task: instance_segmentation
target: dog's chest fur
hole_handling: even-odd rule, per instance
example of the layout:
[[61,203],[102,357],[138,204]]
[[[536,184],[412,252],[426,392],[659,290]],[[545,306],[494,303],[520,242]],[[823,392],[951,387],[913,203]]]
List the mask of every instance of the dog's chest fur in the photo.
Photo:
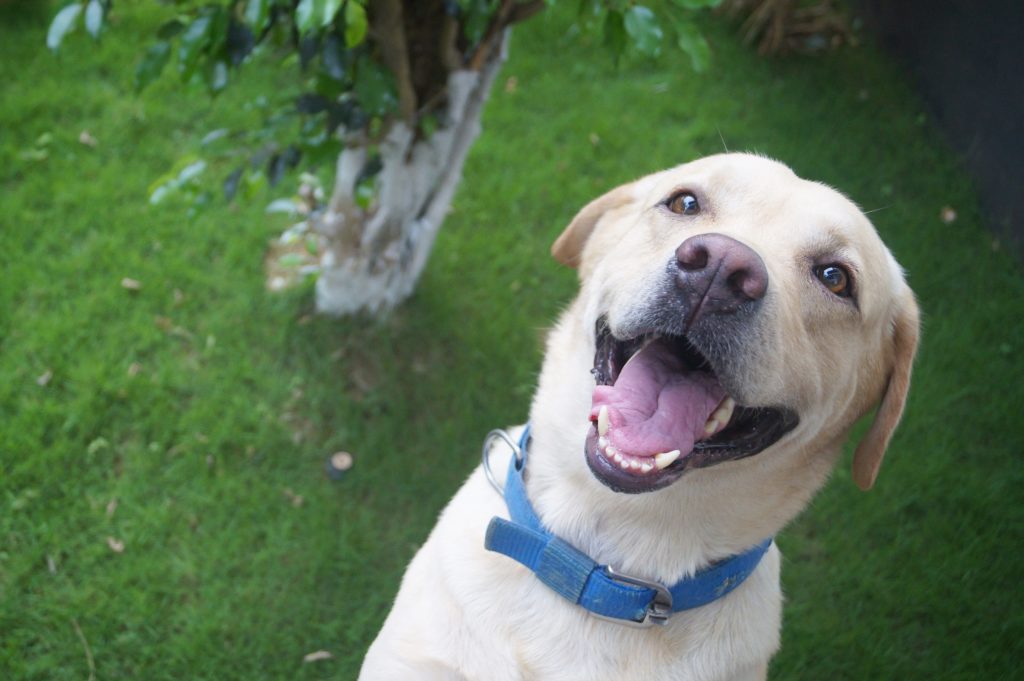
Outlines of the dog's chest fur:
[[[447,508],[438,527],[417,557],[441,582],[428,598],[437,598],[439,613],[455,607],[459,612],[439,642],[437,653],[459,663],[455,665],[464,678],[526,681],[530,679],[598,680],[621,681],[669,678],[713,681],[733,678],[747,670],[756,669],[777,650],[782,601],[778,586],[779,554],[773,547],[750,578],[726,599],[692,611],[675,615],[668,626],[640,629],[600,620],[562,599],[521,566],[504,556],[480,550],[457,537],[481,536],[491,515],[508,516],[501,501],[478,469]],[[421,591],[416,607],[422,609],[426,591]],[[496,455],[494,466],[505,464]]]

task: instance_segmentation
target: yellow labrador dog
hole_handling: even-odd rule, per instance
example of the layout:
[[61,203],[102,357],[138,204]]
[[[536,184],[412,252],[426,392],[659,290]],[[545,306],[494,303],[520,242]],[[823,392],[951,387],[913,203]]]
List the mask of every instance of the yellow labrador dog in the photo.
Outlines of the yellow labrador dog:
[[[518,428],[510,438],[519,448],[497,441],[487,462],[462,487],[407,570],[392,611],[364,660],[361,680],[715,680],[765,679],[769,659],[779,646],[781,616],[780,555],[771,540],[825,482],[854,423],[877,405],[877,414],[854,454],[853,478],[861,488],[870,489],[904,407],[918,336],[918,307],[897,263],[860,210],[839,192],[799,177],[783,164],[754,155],[726,154],[697,160],[615,189],[585,206],[551,248],[556,260],[579,269],[581,291],[551,333],[526,438]],[[488,480],[489,470],[501,479],[508,468],[503,497]]]

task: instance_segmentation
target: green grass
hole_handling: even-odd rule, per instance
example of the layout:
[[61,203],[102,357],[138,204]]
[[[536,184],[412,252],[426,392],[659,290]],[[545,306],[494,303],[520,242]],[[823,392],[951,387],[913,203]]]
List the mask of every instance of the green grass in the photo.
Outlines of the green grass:
[[[263,200],[231,208],[220,205],[189,221],[184,207],[147,208],[146,186],[213,127],[253,125],[251,103],[260,92],[288,93],[292,77],[285,69],[250,70],[216,102],[163,81],[139,97],[130,92],[132,67],[157,12],[130,4],[99,49],[78,38],[54,58],[42,47],[50,10],[22,2],[0,8],[0,625],[0,679],[88,679],[87,640],[98,679],[352,678],[398,587],[403,568],[477,458],[478,445],[487,429],[524,420],[540,362],[540,334],[574,293],[574,274],[549,260],[548,245],[580,205],[621,181],[722,148],[755,150],[787,161],[801,174],[839,186],[867,210],[905,268],[925,310],[923,341],[907,414],[873,493],[860,494],[849,479],[848,457],[810,509],[780,537],[787,597],[783,648],[771,667],[775,679],[1019,679],[1024,637],[1021,609],[1024,364],[1024,277],[984,228],[975,193],[899,72],[868,46],[817,59],[759,60],[720,21],[706,23],[715,58],[712,71],[697,77],[682,56],[612,67],[596,48],[568,37],[565,16],[543,15],[518,30],[450,218],[415,298],[383,322],[310,319],[310,291],[270,296],[263,287],[261,261],[267,241],[285,226],[262,212]],[[324,456],[342,447],[355,453],[356,465],[342,482],[323,475]],[[304,665],[302,655],[322,648],[334,658]],[[100,142],[94,150],[76,141],[84,129]],[[938,219],[947,204],[959,214],[950,226]],[[143,282],[138,293],[120,287],[123,276]],[[31,160],[24,151],[45,147],[46,160]],[[124,542],[121,554],[108,548],[107,537]]]

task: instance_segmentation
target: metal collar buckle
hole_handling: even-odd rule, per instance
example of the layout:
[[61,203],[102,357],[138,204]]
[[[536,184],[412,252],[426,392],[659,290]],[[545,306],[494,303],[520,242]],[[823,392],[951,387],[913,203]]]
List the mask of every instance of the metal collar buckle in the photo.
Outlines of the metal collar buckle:
[[671,593],[664,584],[616,572],[612,567],[607,565],[602,567],[606,576],[613,580],[621,583],[653,589],[655,594],[652,600],[648,605],[643,619],[639,621],[606,617],[599,615],[594,616],[604,619],[629,626],[641,628],[647,628],[656,625],[662,626],[666,624],[673,613],[673,599]]

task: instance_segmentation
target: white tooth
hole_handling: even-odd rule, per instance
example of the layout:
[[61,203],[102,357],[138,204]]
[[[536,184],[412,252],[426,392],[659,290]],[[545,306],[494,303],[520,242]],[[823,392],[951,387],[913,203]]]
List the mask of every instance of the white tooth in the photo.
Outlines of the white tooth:
[[629,465],[632,470],[640,470],[641,466],[641,463],[636,459],[632,459],[629,461]]
[[600,409],[598,416],[598,431],[600,436],[605,436],[609,429],[610,425],[607,405],[603,405]]
[[618,461],[620,466],[623,470],[628,470],[630,466],[629,462],[625,459],[621,459]]
[[734,399],[730,397],[726,397],[712,415],[712,417],[720,423],[723,427],[729,423],[735,407],[736,403]]
[[664,469],[675,461],[680,455],[680,450],[674,450],[670,452],[659,453],[654,457],[656,466],[660,470]]
[[604,437],[599,437],[598,443],[600,448],[605,448],[608,444],[608,440]]
[[717,420],[712,417],[705,424],[704,429],[706,434],[709,435],[713,434],[717,429],[719,424]]
[[643,473],[647,473],[651,471],[653,468],[652,464],[644,462],[641,466],[641,470]]
[[622,456],[617,452],[613,452],[611,456],[616,462],[621,464],[624,460]]

